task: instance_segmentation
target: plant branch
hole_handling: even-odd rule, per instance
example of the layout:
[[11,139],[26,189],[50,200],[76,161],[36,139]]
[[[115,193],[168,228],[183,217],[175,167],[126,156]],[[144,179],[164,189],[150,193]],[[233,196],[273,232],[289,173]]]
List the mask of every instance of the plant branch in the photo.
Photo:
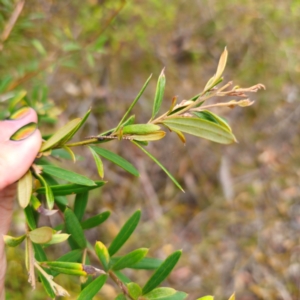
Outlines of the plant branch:
[[25,2],[25,0],[22,0],[18,2],[15,8],[2,33],[0,39],[1,43],[0,44],[0,51],[2,51],[4,46],[3,45],[9,36],[15,24],[23,9]]
[[128,290],[125,284],[111,271],[108,272],[108,273],[111,278],[119,287],[122,291],[124,295],[125,295],[130,299],[134,300],[134,298],[132,298],[129,294]]

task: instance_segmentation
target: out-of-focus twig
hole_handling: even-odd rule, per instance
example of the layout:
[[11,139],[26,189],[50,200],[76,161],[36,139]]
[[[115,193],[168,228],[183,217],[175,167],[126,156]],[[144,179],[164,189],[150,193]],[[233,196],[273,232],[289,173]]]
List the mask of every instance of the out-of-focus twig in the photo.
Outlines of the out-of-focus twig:
[[0,51],[2,51],[4,42],[6,41],[10,34],[15,24],[23,9],[25,2],[25,0],[22,0],[18,2],[13,12],[4,29],[0,37]]
[[[64,55],[62,50],[58,50],[58,51],[44,61],[41,62],[39,67],[34,71],[30,72],[26,74],[22,77],[17,79],[9,85],[6,91],[10,91],[14,89],[21,84],[34,77],[49,67],[52,63],[57,61],[57,59],[62,59],[66,58],[75,53],[77,51],[73,51],[70,55],[70,53],[65,54]],[[122,0],[121,3],[120,7],[113,12],[109,17],[102,28],[97,34],[98,35],[92,38],[92,42],[87,43],[85,46],[81,47],[79,51],[80,51],[88,46],[96,40],[108,27],[111,23],[124,7],[126,3],[126,0]],[[13,17],[13,16],[17,10],[18,6],[19,8],[19,3],[23,3],[18,15],[17,16],[14,22],[15,22],[23,7],[25,2],[25,0],[21,0],[18,4],[9,22],[10,24]],[[0,37],[0,51],[2,50],[1,48],[3,40]],[[5,29],[2,35],[3,36],[6,29]]]
[[21,84],[34,77],[49,67],[54,63],[56,62],[56,60],[57,56],[55,55],[51,56],[51,57],[44,61],[42,61],[37,69],[31,72],[26,73],[25,75],[17,79],[10,84],[7,89],[6,92],[10,91],[14,89]]

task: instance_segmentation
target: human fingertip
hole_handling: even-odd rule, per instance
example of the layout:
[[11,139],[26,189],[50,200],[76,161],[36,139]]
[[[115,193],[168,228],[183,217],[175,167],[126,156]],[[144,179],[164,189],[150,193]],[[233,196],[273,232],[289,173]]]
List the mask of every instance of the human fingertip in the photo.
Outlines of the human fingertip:
[[9,118],[9,120],[15,120],[20,119],[27,115],[30,111],[30,107],[26,106],[24,107],[23,107],[17,110],[13,113],[12,114]]
[[20,128],[10,137],[10,140],[15,141],[20,141],[25,139],[32,135],[36,130],[37,128],[37,123],[31,122]]

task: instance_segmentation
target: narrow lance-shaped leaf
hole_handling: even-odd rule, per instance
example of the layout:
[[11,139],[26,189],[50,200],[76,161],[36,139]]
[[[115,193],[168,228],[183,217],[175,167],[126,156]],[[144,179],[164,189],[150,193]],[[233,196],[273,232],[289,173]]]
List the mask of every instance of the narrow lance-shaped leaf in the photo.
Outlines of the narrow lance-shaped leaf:
[[[82,254],[83,251],[80,249],[75,249],[77,250],[73,250],[58,258],[56,261],[69,262],[79,262],[81,260]],[[58,273],[60,272],[56,272],[52,271],[52,276],[54,277],[60,274]]]
[[49,209],[51,210],[53,208],[54,204],[54,197],[53,192],[51,188],[46,181],[41,175],[36,173],[37,174],[35,174],[40,181],[44,186],[46,197],[47,204]]
[[116,154],[108,150],[101,148],[93,146],[90,148],[93,148],[97,154],[107,159],[119,166],[128,172],[135,176],[139,176],[139,174],[135,167],[123,158]]
[[131,134],[140,135],[153,133],[159,130],[160,130],[160,126],[153,124],[134,124],[132,125],[124,126],[123,129],[123,134]]
[[137,226],[140,219],[141,214],[140,209],[133,214],[123,226],[118,234],[114,239],[111,244],[108,250],[111,257],[112,256],[123,246],[123,245],[128,239],[131,235]]
[[61,243],[65,241],[69,238],[70,235],[69,234],[61,233],[60,234],[56,233],[54,235],[53,233],[51,240],[45,244],[45,246]]
[[87,286],[82,290],[77,299],[78,300],[80,300],[93,299],[93,298],[98,292],[102,287],[106,281],[107,280],[107,276],[105,275],[101,275],[94,280]]
[[27,92],[24,90],[22,90],[19,92],[10,100],[9,105],[9,111],[11,112],[13,109],[17,104],[18,103],[26,96]]
[[80,118],[80,121],[76,127],[66,136],[65,137],[65,138],[60,141],[59,144],[64,144],[72,138],[76,133],[84,124],[89,116],[91,111],[91,109],[90,108],[82,118]]
[[49,149],[54,147],[56,145],[62,140],[76,128],[81,123],[81,119],[79,118],[77,118],[69,122],[62,127],[55,133],[44,143],[43,144],[40,150],[41,151],[43,152]]
[[125,255],[118,260],[112,267],[113,270],[121,270],[125,268],[130,268],[130,267],[138,262],[146,256],[148,252],[148,249],[144,248],[139,248],[141,249],[137,249]]
[[36,229],[37,225],[36,227],[36,221],[34,216],[33,209],[31,205],[29,205],[24,209],[25,217],[26,215],[26,220],[28,225],[31,230]]
[[10,247],[15,247],[22,243],[23,241],[26,237],[26,235],[23,235],[19,237],[14,237],[6,235],[3,235],[3,237],[5,245],[9,246]]
[[110,216],[110,212],[108,211],[101,213],[86,220],[82,222],[81,223],[82,229],[86,230],[89,229],[93,228],[100,225],[101,224],[105,221],[106,221],[109,216]]
[[115,130],[115,132],[119,132],[118,131],[123,123],[124,121],[127,117],[137,102],[138,101],[145,90],[152,76],[152,73],[147,80],[140,91],[137,96],[132,103],[122,118]]
[[143,299],[148,300],[172,300],[182,300],[186,298],[187,296],[187,294],[182,292],[179,292],[172,288],[165,287],[161,287],[153,290],[147,294],[143,296]]
[[66,226],[68,233],[70,233],[72,237],[79,247],[83,249],[84,248],[86,247],[86,239],[80,224],[77,218],[73,212],[73,211],[68,208],[67,207],[64,213]]
[[37,39],[32,39],[31,42],[32,44],[41,55],[46,56],[47,54],[47,53],[44,47],[41,42]]
[[180,185],[177,181],[167,170],[160,162],[145,149],[140,145],[137,142],[133,141],[132,142],[138,147],[148,156],[157,164],[160,166],[160,167],[168,176],[180,190],[184,192],[183,188]]
[[171,117],[164,120],[163,123],[172,130],[176,130],[184,132],[193,135],[213,141],[218,143],[225,144],[229,144],[236,141],[236,140],[233,134],[225,128],[219,125],[203,119],[188,117]]
[[215,74],[207,83],[204,89],[204,92],[208,91],[217,84],[220,80],[226,66],[228,54],[226,47],[225,48],[219,60],[218,66],[217,70]]
[[180,257],[182,252],[180,251],[176,251],[170,255],[154,273],[145,285],[143,289],[143,295],[148,293],[158,286],[161,282],[165,280],[177,263]]
[[[46,255],[41,245],[39,244],[30,243],[32,242],[27,237],[26,241],[28,241],[27,245],[32,245],[34,249],[34,255],[36,260],[39,261],[46,261],[47,259]],[[39,276],[45,290],[49,296],[53,299],[55,296],[52,287],[49,282],[42,273],[38,272],[39,274]],[[46,269],[44,269],[44,271],[52,276],[52,272],[50,270]]]
[[108,271],[110,262],[110,256],[106,247],[102,242],[98,241],[95,244],[95,250],[96,254],[98,257],[105,271]]
[[68,152],[72,159],[75,164],[76,161],[76,157],[73,151],[68,147],[64,145],[63,148],[64,150]]
[[[63,196],[67,195],[83,193],[87,191],[95,189],[103,186],[106,182],[104,181],[95,181],[96,185],[92,186],[87,186],[75,184],[56,185],[52,185],[50,186],[54,196]],[[45,187],[41,187],[35,190],[38,194],[43,194],[47,193]]]
[[86,276],[90,275],[94,276],[100,273],[104,273],[105,272],[101,270],[89,265],[85,265],[81,263],[68,262],[56,261],[43,261],[45,262],[40,262],[41,265],[47,267],[56,272],[59,272],[64,274],[80,276]]
[[153,109],[152,114],[152,119],[154,118],[159,111],[159,110],[161,106],[164,94],[166,79],[164,73],[164,69],[163,69],[158,79],[155,96],[154,101]]
[[186,140],[184,135],[181,131],[175,130],[173,129],[172,131],[176,133],[179,138],[184,145],[186,144]]
[[142,260],[131,266],[131,269],[139,269],[150,270],[154,270],[160,267],[163,262],[162,260],[155,258],[144,257]]
[[103,178],[104,176],[104,170],[103,163],[101,159],[95,151],[94,149],[89,146],[88,147],[91,152],[95,162],[100,178]]
[[215,76],[215,80],[218,80],[222,75],[225,69],[227,61],[228,53],[226,46],[223,52],[220,57],[218,66]]
[[74,213],[79,221],[81,221],[83,216],[85,212],[86,207],[88,200],[88,195],[89,195],[88,191],[84,191],[86,192],[76,194],[76,195],[74,203],[74,210],[73,208]]
[[19,180],[18,185],[18,200],[21,207],[24,208],[29,204],[31,196],[32,190],[32,174],[30,170],[28,170],[23,177]]
[[132,135],[131,134],[130,139],[137,141],[142,141],[140,142],[147,141],[154,141],[162,139],[166,134],[166,132],[162,131],[158,131],[153,133],[141,135]]
[[95,183],[94,181],[84,176],[71,171],[67,170],[51,165],[43,165],[42,168],[43,173],[45,173],[53,176],[58,178],[66,180],[70,182],[82,185],[92,186],[96,184]]

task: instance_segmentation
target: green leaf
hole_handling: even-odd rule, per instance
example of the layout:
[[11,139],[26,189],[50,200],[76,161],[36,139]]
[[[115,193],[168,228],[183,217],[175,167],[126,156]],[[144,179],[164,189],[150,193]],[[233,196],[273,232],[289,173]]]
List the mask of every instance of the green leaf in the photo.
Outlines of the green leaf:
[[159,111],[159,110],[161,106],[164,94],[165,86],[166,81],[164,73],[164,69],[163,69],[158,79],[155,96],[154,101],[153,109],[152,114],[152,119],[154,118]]
[[123,127],[123,134],[134,134],[138,135],[149,134],[157,131],[160,130],[160,126],[153,124],[132,124],[134,125],[130,125]]
[[124,294],[120,294],[113,300],[127,300],[126,296]]
[[28,170],[25,174],[18,182],[18,201],[20,205],[22,208],[26,208],[30,201],[32,190],[32,174],[30,170]]
[[36,229],[37,225],[36,227],[36,221],[34,215],[33,210],[31,205],[29,205],[24,209],[25,217],[26,215],[26,220],[28,225],[31,230]]
[[123,158],[112,152],[103,148],[92,146],[96,153],[103,157],[119,166],[128,172],[135,176],[139,176],[139,174],[135,167]]
[[13,108],[26,96],[27,92],[24,90],[22,90],[18,92],[9,102],[9,111],[12,112]]
[[77,218],[73,211],[68,208],[66,208],[66,209],[64,212],[65,221],[67,232],[71,234],[72,237],[76,243],[81,249],[86,248],[86,239],[83,231],[78,219]]
[[137,142],[133,141],[132,142],[138,147],[148,156],[163,170],[174,183],[180,190],[184,192],[183,188],[180,185],[177,181],[167,170],[160,162],[145,149],[140,145]]
[[135,264],[146,256],[148,252],[148,249],[144,248],[139,248],[141,249],[137,249],[125,255],[118,260],[112,267],[113,270],[121,270],[125,268],[129,268],[133,265]]
[[77,194],[75,198],[73,211],[79,221],[81,221],[83,216],[85,212],[86,207],[88,200],[88,195],[89,195],[88,191],[85,191],[85,192]]
[[98,241],[95,244],[95,250],[96,254],[98,257],[105,271],[107,271],[109,270],[110,256],[106,247],[102,242]]
[[204,92],[208,91],[212,88],[219,82],[224,71],[226,66],[228,54],[226,47],[225,48],[219,60],[218,67],[216,73],[207,83],[204,89]]
[[53,231],[52,228],[48,227],[40,227],[29,232],[28,235],[31,241],[37,244],[44,244],[49,242],[50,241],[51,241],[53,235]]
[[133,282],[131,282],[127,284],[128,291],[130,296],[134,299],[138,299],[138,297],[142,295],[142,291],[141,287],[137,284]]
[[93,299],[93,298],[98,292],[102,287],[106,281],[107,280],[107,276],[105,275],[101,275],[94,280],[87,286],[82,290],[77,299],[78,300],[82,300]]
[[122,283],[127,284],[131,282],[131,280],[124,274],[120,271],[115,271],[114,273]]
[[81,123],[81,119],[79,118],[77,118],[69,122],[62,127],[55,133],[44,143],[43,143],[41,148],[40,151],[43,152],[51,148],[53,148],[67,136],[71,134],[74,129],[76,129],[79,124]]
[[104,176],[104,170],[103,163],[99,156],[98,155],[92,147],[88,146],[88,147],[90,150],[93,156],[100,178],[103,178]]
[[71,149],[71,148],[68,147],[64,145],[65,146],[62,146],[65,151],[69,153],[70,157],[71,157],[73,162],[75,163],[76,161],[76,157],[74,153]]
[[110,211],[106,211],[106,212],[101,213],[82,222],[81,221],[81,226],[83,230],[85,230],[93,228],[99,225],[105,221],[107,220],[107,219],[110,215]]
[[96,185],[94,181],[84,176],[67,170],[51,165],[43,165],[42,168],[43,173],[45,173],[61,179],[67,180],[67,181],[81,185],[92,186]]
[[[45,253],[45,252],[40,244],[36,244],[34,243],[32,244],[34,249],[35,259],[40,262],[41,261],[47,261],[47,257]],[[48,273],[50,274],[51,272],[49,271]]]
[[210,295],[209,295],[196,299],[199,300],[214,300],[214,297]]
[[50,210],[53,208],[54,204],[54,197],[53,192],[51,188],[48,184],[46,180],[39,174],[35,174],[43,185],[45,190],[47,205]]
[[22,243],[23,241],[26,237],[26,235],[23,235],[19,237],[14,237],[6,235],[3,235],[3,237],[5,245],[9,246],[10,247],[15,247]]
[[50,270],[64,274],[80,276],[87,276],[88,274],[86,270],[85,271],[85,266],[81,263],[68,262],[56,261],[43,261],[45,262],[40,262],[42,266],[51,268],[50,269]]
[[137,102],[140,98],[147,86],[152,76],[152,73],[147,80],[140,91],[137,96],[132,103],[122,118],[115,130],[116,133],[120,128],[124,122],[124,121],[127,117]]
[[222,75],[225,69],[227,61],[228,53],[226,46],[225,48],[222,54],[221,54],[217,70],[215,76],[215,80],[217,81]]
[[32,45],[34,46],[41,55],[46,56],[47,54],[46,50],[45,49],[39,40],[35,39],[34,39],[32,40],[31,41]]
[[72,41],[67,41],[69,42],[65,42],[62,46],[63,51],[68,52],[74,51],[81,50],[81,46],[79,44]]
[[226,129],[231,132],[232,131],[230,126],[229,125],[226,121],[215,114],[207,110],[202,110],[204,111],[196,111],[192,113],[197,116],[199,118],[207,120],[215,123],[218,124]]
[[[56,196],[62,196],[82,193],[91,190],[101,187],[107,182],[103,181],[95,181],[96,186],[86,186],[75,184],[55,185],[51,185],[50,187],[53,192],[53,195]],[[45,194],[45,189],[44,187],[40,187],[35,191],[39,194]]]
[[158,131],[153,133],[142,135],[130,135],[130,139],[137,141],[143,142],[144,141],[154,141],[162,139],[167,134],[163,131]]
[[80,122],[79,123],[65,138],[61,140],[59,144],[64,144],[72,138],[84,124],[89,116],[91,111],[91,109],[90,108],[82,118],[80,118]]
[[82,256],[82,250],[80,249],[75,249],[77,250],[73,250],[58,258],[56,261],[72,262],[76,262],[80,260]]
[[[0,81],[0,93],[4,93],[8,87],[12,80],[12,77],[8,75],[4,76],[6,77],[2,77],[2,79]],[[10,92],[9,94],[11,94]]]
[[141,214],[140,209],[133,214],[123,226],[118,234],[114,239],[108,249],[110,256],[112,256],[121,248],[131,235],[137,226],[139,222]]
[[223,127],[219,125],[206,120],[190,117],[171,117],[164,120],[163,123],[172,130],[172,129],[177,130],[193,135],[213,141],[218,143],[225,144],[229,144],[236,141],[234,135],[229,131]]
[[[67,207],[68,202],[67,198],[65,196],[61,196],[54,195],[53,191],[52,190],[52,186],[58,185],[58,181],[51,176],[46,174],[43,174],[43,178],[45,179],[47,183],[50,187],[53,194],[53,196],[55,196],[55,198],[54,200],[56,204],[58,204],[59,207],[63,212],[66,205]],[[31,200],[32,202],[32,199]]]
[[140,261],[130,267],[132,269],[139,269],[150,270],[154,270],[160,267],[163,261],[159,259],[155,258],[144,257],[141,261]]
[[161,282],[163,282],[170,273],[177,263],[180,257],[182,252],[178,250],[173,253],[169,256],[167,258],[161,265],[154,273],[149,280],[148,280],[143,289],[143,295],[147,294],[148,293],[158,286]]
[[186,298],[187,296],[187,294],[182,292],[179,292],[172,288],[160,287],[162,288],[157,288],[153,290],[147,294],[142,297],[146,300],[182,300]]
[[70,235],[68,234],[60,233],[62,234],[53,234],[52,239],[48,242],[47,242],[45,246],[48,246],[49,245],[61,243],[67,240],[68,239]]
[[[80,249],[75,249],[77,250],[73,250],[58,258],[56,261],[71,262],[79,262],[81,260],[82,256],[82,250]],[[54,277],[60,274],[58,273],[60,272],[56,272],[52,271],[52,276]]]
[[[155,300],[153,299],[162,300],[182,300],[186,299],[188,295],[186,293],[182,292],[176,292],[176,293],[170,296],[163,297],[159,298],[149,298],[149,300],[151,299]],[[147,296],[146,299],[148,299]]]

